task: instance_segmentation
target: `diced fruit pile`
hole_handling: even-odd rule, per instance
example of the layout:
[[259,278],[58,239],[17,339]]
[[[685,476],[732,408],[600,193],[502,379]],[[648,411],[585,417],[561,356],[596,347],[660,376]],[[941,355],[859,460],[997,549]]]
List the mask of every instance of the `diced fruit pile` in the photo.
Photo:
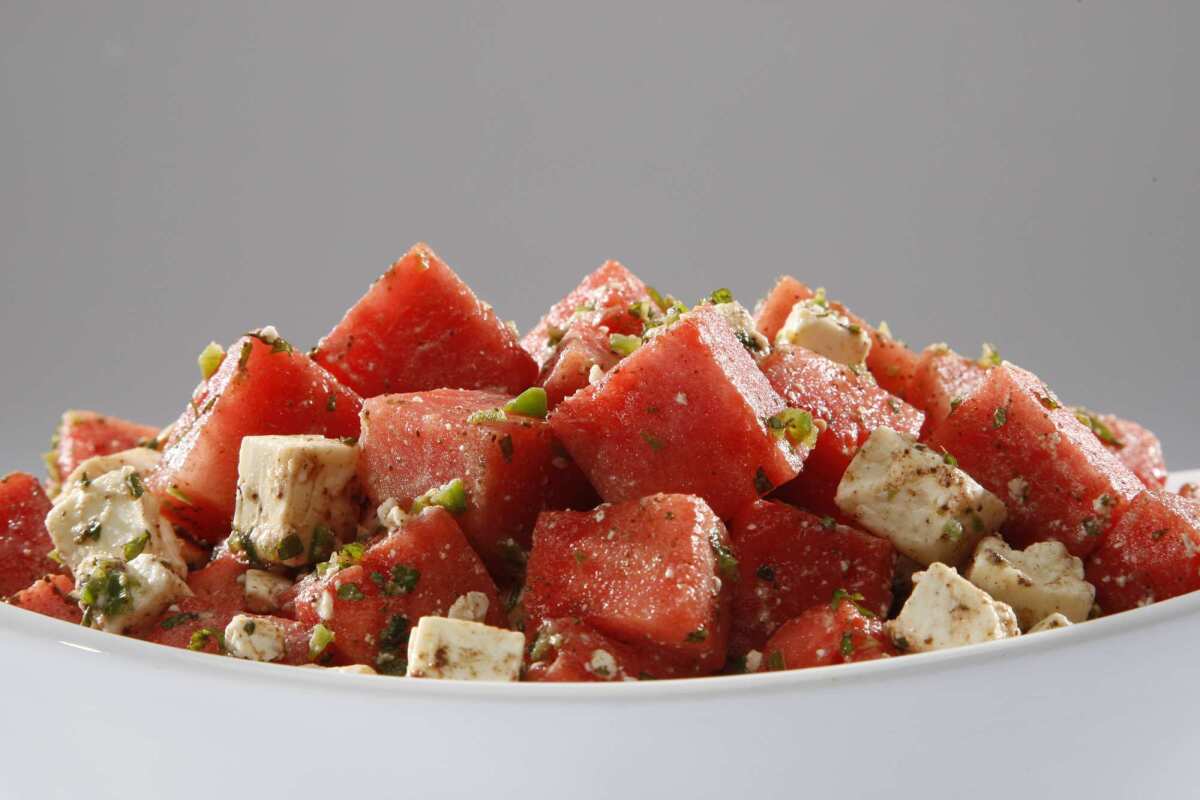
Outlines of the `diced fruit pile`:
[[1001,359],[989,344],[975,361],[936,344],[919,353],[793,277],[782,278],[751,314],[721,288],[689,308],[611,260],[590,274],[522,338],[425,245],[418,245],[391,267],[313,350],[302,353],[269,326],[200,353],[201,379],[174,423],[162,429],[85,411],[67,411],[56,432],[46,480],[16,472],[0,480],[0,595],[16,607],[160,644],[252,660],[419,678],[552,681],[625,681],[796,669],[891,657],[1050,630],[1200,590],[1200,503],[1192,486],[1171,494],[1159,440],[1128,420],[1063,404],[1043,380]]

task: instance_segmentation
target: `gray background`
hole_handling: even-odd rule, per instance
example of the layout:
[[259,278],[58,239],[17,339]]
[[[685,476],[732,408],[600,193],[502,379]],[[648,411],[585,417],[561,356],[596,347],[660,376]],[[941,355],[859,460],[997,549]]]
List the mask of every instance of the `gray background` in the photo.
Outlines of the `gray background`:
[[1200,3],[1069,2],[605,5],[605,11],[557,4],[440,4],[424,10],[317,3],[166,5],[2,2],[0,9],[0,338],[5,344],[0,445],[1,467],[33,468],[60,411],[71,405],[162,423],[179,413],[197,376],[194,355],[211,338],[227,342],[248,327],[272,322],[297,344],[315,343],[384,267],[416,240],[426,239],[489,301],[524,328],[603,258],[620,258],[647,280],[690,300],[721,284],[751,302],[783,271],[823,286],[870,319],[886,318],[914,346],[942,339],[973,354],[984,339],[1044,377],[1065,397],[1138,418],[1162,434],[1174,466],[1200,465],[1195,423],[1200,170]]

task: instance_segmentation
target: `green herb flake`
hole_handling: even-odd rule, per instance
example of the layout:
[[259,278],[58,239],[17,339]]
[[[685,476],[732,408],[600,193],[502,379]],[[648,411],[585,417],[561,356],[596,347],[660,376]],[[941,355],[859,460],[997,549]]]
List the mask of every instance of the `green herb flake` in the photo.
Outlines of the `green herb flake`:
[[718,288],[711,293],[707,298],[710,303],[715,304],[724,304],[734,302],[734,297],[731,291],[727,288]]
[[958,409],[961,406],[965,399],[963,396],[956,396],[951,399],[950,404],[950,412],[952,413]]
[[782,651],[778,650],[774,650],[769,655],[767,659],[767,666],[769,671],[782,671],[786,669],[786,663]]
[[334,640],[335,636],[334,632],[320,623],[313,627],[310,635],[309,646],[309,657],[310,661],[315,661],[320,658],[326,649]]
[[685,642],[690,643],[698,643],[706,641],[709,634],[705,627],[701,626],[695,630],[688,633],[685,638]]
[[135,499],[141,498],[145,492],[145,486],[139,473],[131,471],[127,477],[127,483],[129,487],[130,493]]
[[160,629],[169,630],[188,622],[194,621],[199,619],[199,614],[191,612],[182,612],[167,617],[160,622]]
[[544,419],[548,412],[548,399],[544,388],[538,387],[531,387],[504,405],[503,411],[521,416]]
[[944,536],[948,538],[953,542],[958,542],[962,537],[964,533],[964,528],[961,522],[955,519],[950,519],[944,525],[942,531]]
[[1154,540],[1159,540],[1168,533],[1168,529],[1159,529],[1152,532],[1151,537]]
[[982,346],[981,357],[977,360],[977,364],[984,369],[988,369],[1001,366],[1003,361],[998,350],[990,343],[985,342]]
[[326,407],[325,405],[326,411],[331,413],[337,411],[337,397],[335,393],[330,393],[327,398]]
[[831,516],[823,516],[820,520],[821,527],[826,530],[834,530],[837,524],[835,519]]
[[432,506],[440,506],[452,514],[461,514],[467,510],[467,497],[464,481],[460,478],[456,478],[446,483],[429,490],[424,494],[415,499],[409,513],[414,515],[426,508]]
[[406,646],[410,627],[407,617],[398,614],[391,617],[380,632],[378,638],[378,644],[381,651],[388,652],[394,652],[400,650]]
[[999,407],[994,410],[993,417],[993,429],[998,429],[1004,426],[1007,422],[1007,409],[1004,407]]
[[[332,531],[324,524],[319,523],[314,527],[311,539],[309,561],[313,563],[327,560],[333,552],[337,543]],[[361,548],[363,546],[353,542],[350,546]]]
[[98,520],[93,519],[72,539],[77,544],[81,544],[88,541],[99,541],[102,531],[102,525]]
[[226,354],[224,348],[216,342],[210,342],[201,352],[197,358],[198,364],[203,380],[206,381],[212,377],[218,370]]
[[198,651],[203,650],[210,642],[215,641],[219,652],[224,652],[225,646],[223,633],[210,628],[201,628],[193,633],[190,638],[188,646],[188,650]]
[[843,658],[850,657],[855,651],[852,635],[850,631],[845,631],[842,635],[840,645],[840,652]]
[[150,540],[151,536],[149,530],[144,530],[143,533],[126,543],[123,548],[123,555],[126,562],[131,561],[143,552]]
[[400,564],[392,567],[390,574],[390,579],[384,587],[384,593],[389,595],[404,594],[409,594],[416,588],[421,576],[420,570],[408,565]]
[[627,357],[641,347],[642,341],[641,337],[616,333],[609,336],[609,345],[612,352],[622,357]]
[[289,534],[280,541],[276,549],[276,556],[281,561],[286,561],[294,558],[300,555],[303,551],[303,544],[300,538],[297,534]]
[[360,587],[357,583],[345,583],[337,587],[337,598],[349,601],[359,601],[363,600],[365,596]]
[[722,543],[717,542],[713,544],[713,549],[716,559],[717,569],[720,576],[724,581],[735,582],[740,578],[739,568],[739,562],[730,549]]
[[644,442],[654,451],[661,451],[665,446],[663,441],[652,434],[643,430],[640,435]]
[[754,488],[759,495],[764,495],[772,491],[775,487],[767,476],[765,470],[760,466],[756,471],[754,479]]
[[1073,411],[1077,419],[1091,430],[1095,436],[1105,444],[1119,449],[1124,447],[1124,443],[1102,419],[1095,413],[1083,408],[1074,408]]

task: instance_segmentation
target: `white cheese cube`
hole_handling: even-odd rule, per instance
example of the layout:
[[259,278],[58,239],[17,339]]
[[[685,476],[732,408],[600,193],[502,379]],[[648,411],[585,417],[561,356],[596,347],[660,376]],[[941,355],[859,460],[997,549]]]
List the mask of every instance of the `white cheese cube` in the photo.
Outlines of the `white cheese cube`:
[[999,602],[958,574],[957,570],[942,563],[933,563],[926,571],[913,575],[914,589],[897,618],[887,624],[892,638],[901,649],[911,652],[923,652],[1018,636],[1020,631],[1015,614],[1006,604]]
[[239,473],[231,545],[235,550],[252,548],[261,561],[296,566],[327,556],[336,539],[350,538],[355,533],[360,509],[356,477],[358,451],[357,446],[318,436],[256,436],[243,438],[239,456]]
[[271,618],[239,614],[234,616],[225,628],[224,635],[226,652],[231,656],[244,659],[267,662],[279,660],[286,654],[286,642],[284,630]]
[[488,612],[490,603],[486,594],[478,591],[471,591],[457,598],[447,612],[447,618],[477,622],[483,622]]
[[1084,565],[1080,559],[1071,555],[1061,542],[1050,541],[1033,544],[1023,551],[1012,549],[999,537],[987,537],[977,545],[974,557],[965,574],[972,583],[1013,608],[1023,629],[1028,630],[1040,621],[1057,612],[1073,622],[1081,622],[1087,619],[1095,598],[1095,588],[1084,579]]
[[410,636],[407,653],[407,677],[486,681],[518,681],[523,662],[525,641],[523,634],[469,621],[427,616],[421,618]]
[[776,337],[775,345],[779,347],[790,346],[804,347],[841,364],[852,366],[864,364],[871,348],[871,337],[860,325],[851,322],[846,316],[835,311],[819,300],[811,299],[796,303]]
[[79,579],[79,566],[86,560],[111,560],[130,561],[143,553],[156,556],[180,577],[186,576],[187,570],[173,528],[167,520],[160,516],[158,499],[144,488],[144,475],[132,465],[127,464],[94,476],[81,474],[67,482],[46,519],[46,526],[63,564]]
[[161,462],[161,453],[150,449],[139,447],[108,455],[94,456],[80,463],[67,477],[62,486],[62,491],[67,491],[79,485],[85,485],[108,473],[127,466],[131,467],[144,477],[154,471]]
[[289,578],[262,570],[254,569],[248,569],[244,575],[244,591],[247,607],[257,613],[268,613],[278,610],[283,596],[294,584]]
[[888,428],[877,428],[852,459],[838,487],[835,500],[838,507],[870,532],[890,540],[899,552],[924,565],[936,562],[958,565],[966,559],[982,537],[997,530],[1007,517],[1004,504],[941,454]]
[[152,620],[172,603],[192,594],[187,585],[162,559],[150,554],[141,554],[126,563],[118,559],[88,557],[76,567],[76,588],[84,614],[84,624],[104,630],[118,633]]
[[1030,628],[1026,633],[1029,634],[1051,630],[1071,626],[1072,622],[1067,617],[1060,613],[1056,612],[1048,616]]
[[756,358],[764,357],[770,353],[770,342],[764,335],[759,332],[754,322],[753,316],[737,301],[715,304],[714,308],[719,312],[742,344]]

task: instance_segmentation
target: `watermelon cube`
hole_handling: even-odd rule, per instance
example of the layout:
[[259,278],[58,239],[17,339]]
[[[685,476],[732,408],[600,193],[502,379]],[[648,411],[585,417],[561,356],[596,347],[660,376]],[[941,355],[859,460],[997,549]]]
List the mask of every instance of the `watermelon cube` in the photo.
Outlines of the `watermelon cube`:
[[783,327],[795,304],[813,298],[815,294],[807,285],[790,276],[781,276],[768,294],[756,306],[754,312],[754,320],[757,328],[773,345],[778,333]]
[[553,409],[563,400],[588,385],[594,369],[606,372],[620,360],[620,356],[611,349],[609,328],[588,323],[576,323],[563,336],[557,348],[544,367],[538,384],[546,389],[549,408]]
[[987,376],[987,369],[976,362],[959,355],[943,345],[935,345],[925,349],[917,363],[905,394],[906,399],[926,415],[921,435],[927,436],[950,415],[953,410],[982,385]]
[[35,580],[47,574],[61,572],[61,567],[47,556],[54,547],[44,523],[52,507],[37,478],[29,474],[16,472],[0,478],[0,599],[26,588]]
[[904,434],[915,435],[920,429],[924,415],[919,411],[880,388],[872,378],[803,348],[785,347],[776,350],[762,362],[761,367],[773,387],[789,406],[806,410],[826,424],[826,429],[821,432],[800,476],[779,489],[776,496],[821,514],[839,515],[834,499],[839,482],[857,451],[877,427],[888,427]]
[[1002,533],[1008,542],[1021,550],[1035,542],[1051,539],[1062,541],[1075,556],[1084,557],[1091,553],[1142,487],[1136,476],[1097,440],[1093,433],[1076,418],[1036,376],[1007,362],[988,370],[986,381],[929,435],[929,444],[953,454],[962,469],[1005,503],[1009,514]]
[[195,391],[193,400],[173,429],[163,454],[163,464],[147,483],[160,498],[164,514],[193,537],[210,543],[220,541],[228,534],[234,511],[240,446],[244,436],[312,434],[335,438],[358,436],[360,397],[342,385],[305,355],[293,351],[285,341],[269,334],[258,333],[245,336],[232,346],[218,371]]
[[729,530],[738,561],[739,580],[733,584],[733,617],[729,652],[738,657],[753,649],[760,649],[781,624],[814,607],[828,607],[837,591],[856,597],[861,606],[880,616],[885,616],[892,602],[892,581],[896,558],[891,542],[837,523],[830,517],[822,518],[780,502],[758,501],[745,508],[731,521]]
[[445,387],[489,390],[516,393],[530,386],[536,379],[537,365],[521,347],[516,336],[426,244],[417,244],[387,271],[318,345],[313,358],[345,385],[364,397]]
[[90,411],[70,410],[65,412],[53,439],[55,450],[50,484],[54,485],[66,479],[83,461],[95,456],[109,455],[152,442],[158,434],[159,429]]
[[513,542],[527,550],[538,513],[546,505],[552,482],[556,493],[569,493],[563,482],[582,479],[569,460],[563,458],[547,423],[543,419],[497,412],[513,398],[504,395],[472,390],[442,389],[417,393],[379,396],[364,402],[359,468],[360,477],[370,499],[377,504],[394,497],[406,509],[417,496],[457,478],[465,483],[466,507],[457,520],[478,553],[497,574],[502,574]]
[[565,399],[551,415],[550,426],[604,500],[618,502],[658,492],[688,493],[701,497],[724,519],[751,501],[795,477],[809,452],[807,446],[771,429],[769,422],[787,408],[715,306],[701,306],[654,336],[605,375],[603,379]]
[[576,618],[599,631],[652,657],[677,665],[680,673],[705,674],[719,669],[724,662],[729,630],[730,583],[738,578],[724,525],[701,498],[677,494],[658,494],[618,504],[603,505],[591,512],[543,512],[539,518],[528,564],[524,604],[529,618],[528,631],[538,631],[542,621],[565,617]]
[[650,677],[657,678],[672,677],[678,669],[671,663],[661,663],[633,647],[606,636],[590,626],[576,619],[564,618],[545,621],[538,631],[530,651],[530,662],[525,679],[536,682],[593,682],[629,680]]
[[1139,424],[1110,414],[1099,414],[1076,406],[1074,410],[1077,418],[1091,429],[1098,439],[1126,465],[1148,489],[1161,489],[1165,487],[1168,475],[1161,444],[1157,436]]
[[770,671],[798,669],[887,658],[901,654],[885,631],[881,617],[865,613],[851,601],[844,599],[838,602],[812,608],[780,627],[767,643],[763,652],[762,670]]
[[1114,613],[1145,605],[1200,589],[1200,502],[1156,489],[1139,494],[1088,560],[1086,567],[1086,579],[1095,586],[1097,601],[1104,613]]
[[439,507],[429,507],[406,520],[402,527],[376,540],[360,552],[344,549],[338,556],[342,569],[307,575],[298,585],[295,603],[295,617],[309,627],[321,623],[334,634],[325,656],[334,664],[368,664],[387,674],[403,674],[408,632],[424,616],[448,616],[459,599],[477,592],[476,610],[483,609],[483,619],[474,620],[502,627],[504,616],[494,583],[451,515]]
[[67,575],[56,574],[44,576],[38,579],[30,586],[12,595],[8,601],[11,605],[58,619],[77,624],[82,621],[82,613],[77,601],[70,596],[74,588],[73,580]]

